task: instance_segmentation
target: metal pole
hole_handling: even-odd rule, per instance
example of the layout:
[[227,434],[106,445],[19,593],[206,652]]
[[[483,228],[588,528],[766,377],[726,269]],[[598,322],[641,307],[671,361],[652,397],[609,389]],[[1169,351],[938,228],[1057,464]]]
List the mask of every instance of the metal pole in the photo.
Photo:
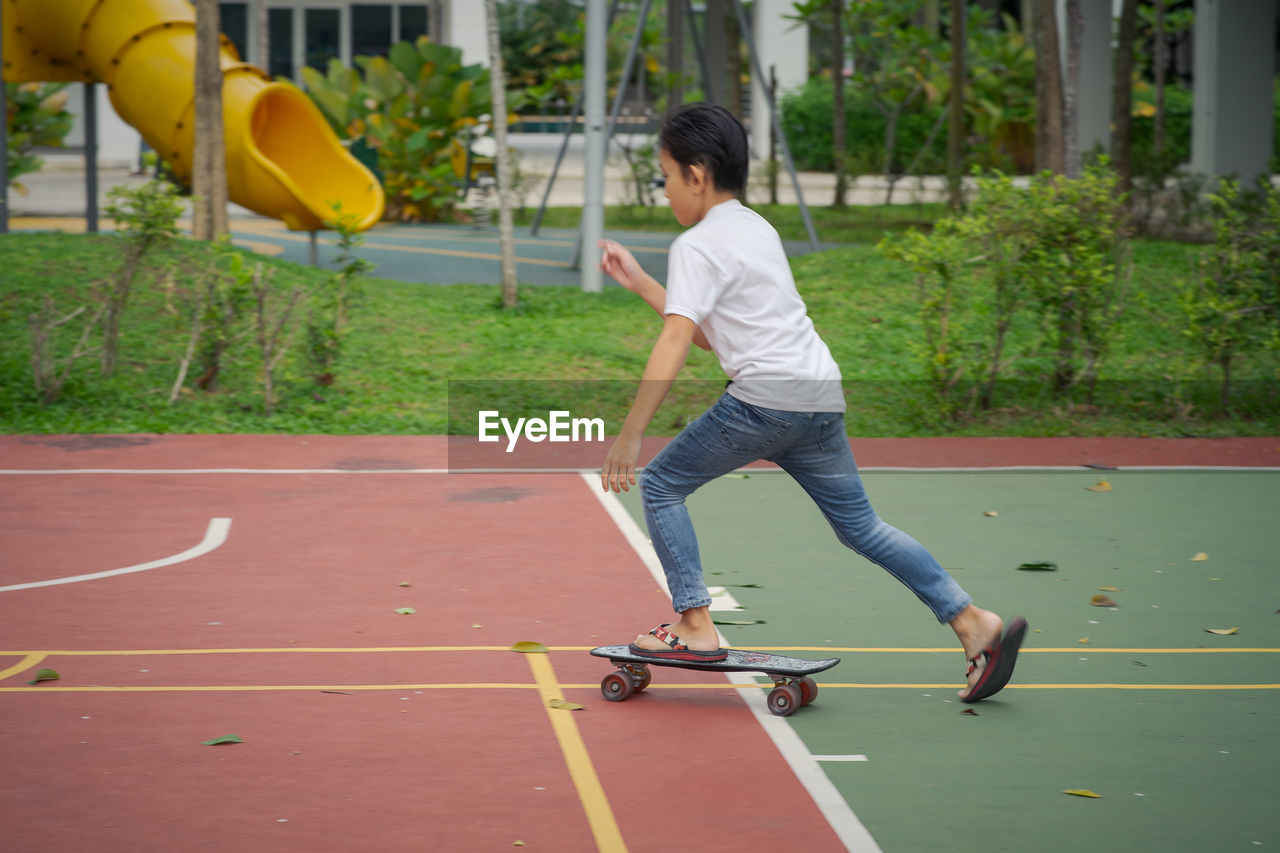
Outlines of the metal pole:
[[86,229],[88,233],[98,233],[98,175],[97,166],[98,156],[97,133],[96,83],[84,83],[85,126],[84,133],[84,148],[86,187]]
[[603,290],[602,274],[594,260],[598,257],[597,242],[603,235],[603,185],[606,137],[605,126],[606,53],[607,25],[604,0],[588,0],[586,8],[584,79],[584,102],[585,128],[584,201],[582,215],[582,228],[583,242],[587,249],[583,254],[581,266],[582,289],[587,292],[599,292]]
[[[781,127],[774,96],[765,88],[769,108],[770,118],[783,154],[785,163],[789,172],[802,216],[812,247],[816,251],[820,248],[818,238],[808,209],[803,197],[786,138]],[[740,31],[747,45],[756,79],[763,81],[767,80],[763,72],[746,15],[740,0],[732,0],[739,24]]]
[[572,107],[569,119],[569,123],[564,135],[551,173],[543,193],[542,200],[532,222],[531,229],[531,236],[537,236],[548,202],[551,191],[568,148],[573,129],[581,110],[582,98],[575,98]]
[[712,100],[712,77],[707,69],[707,54],[703,49],[703,41],[698,35],[698,14],[694,13],[694,4],[685,3],[685,11],[689,16],[689,31],[694,40],[694,55],[698,57],[698,72],[703,78],[703,101]]
[[[578,117],[582,108],[582,97],[576,97],[573,101],[568,125],[563,136],[560,148],[552,171],[545,188],[540,206],[534,217],[531,228],[531,236],[536,236],[547,207],[549,197],[568,147]],[[618,9],[620,0],[613,0],[610,8],[608,22],[611,26]],[[574,256],[575,264],[579,253],[575,249]],[[517,8],[523,9],[523,4]]]
[[319,266],[317,238],[317,232],[313,230],[309,232],[309,262],[312,267]]
[[[637,19],[637,24],[629,47],[622,74],[611,109],[604,142],[606,155],[616,127],[631,75],[651,4],[651,0],[644,0],[642,7]],[[581,228],[579,229],[571,257],[570,268],[576,267],[580,263],[582,248],[585,241]]]

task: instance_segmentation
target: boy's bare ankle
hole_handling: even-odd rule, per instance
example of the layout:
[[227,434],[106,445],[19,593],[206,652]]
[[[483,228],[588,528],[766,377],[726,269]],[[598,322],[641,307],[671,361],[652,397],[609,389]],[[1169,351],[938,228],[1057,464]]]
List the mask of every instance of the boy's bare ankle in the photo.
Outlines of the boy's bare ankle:
[[[708,607],[685,610],[678,621],[670,625],[667,630],[676,636],[692,650],[701,651],[712,651],[720,648],[720,638]],[[662,649],[666,647],[662,642],[649,635],[640,635],[635,642],[642,648]]]

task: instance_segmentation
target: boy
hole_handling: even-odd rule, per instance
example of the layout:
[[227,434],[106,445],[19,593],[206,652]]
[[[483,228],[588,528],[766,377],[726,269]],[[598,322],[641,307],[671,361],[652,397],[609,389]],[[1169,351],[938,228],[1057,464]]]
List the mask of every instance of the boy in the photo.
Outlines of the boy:
[[866,496],[845,434],[840,370],[815,328],[798,293],[779,236],[767,222],[736,200],[747,181],[748,145],[745,130],[729,111],[712,103],[680,105],[666,117],[659,138],[659,158],[673,215],[687,230],[671,243],[666,290],[642,270],[630,252],[612,240],[601,240],[601,269],[647,302],[663,319],[663,328],[651,351],[635,401],[601,469],[602,488],[626,492],[635,482],[642,435],[686,359],[690,343],[715,352],[731,381],[719,401],[675,437],[645,468],[640,488],[647,526],[681,619],[636,637],[631,652],[655,659],[714,661],[726,658],[711,618],[696,538],[684,499],[702,484],[761,458],[772,461],[789,473],[818,504],[841,542],[897,577],[955,631],[969,661],[966,688],[958,695],[967,703],[988,697],[1007,685],[1027,626],[1016,618],[1006,631],[1000,616],[979,608],[917,541],[878,519]]

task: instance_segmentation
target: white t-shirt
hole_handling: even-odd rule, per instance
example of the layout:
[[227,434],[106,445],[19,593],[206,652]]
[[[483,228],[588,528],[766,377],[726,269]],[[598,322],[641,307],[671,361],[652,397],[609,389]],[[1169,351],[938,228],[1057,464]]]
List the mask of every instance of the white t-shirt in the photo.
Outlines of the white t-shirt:
[[665,313],[686,316],[700,326],[731,382],[728,392],[745,402],[771,409],[807,412],[836,412],[845,410],[840,371],[824,341],[818,335],[797,290],[778,232],[764,219],[735,199],[711,207],[704,219],[674,240],[669,253]]

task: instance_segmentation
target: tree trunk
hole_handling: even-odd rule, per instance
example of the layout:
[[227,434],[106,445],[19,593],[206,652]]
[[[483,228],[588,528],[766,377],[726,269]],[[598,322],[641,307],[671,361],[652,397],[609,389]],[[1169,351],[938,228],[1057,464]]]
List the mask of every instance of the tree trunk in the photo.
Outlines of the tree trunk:
[[726,98],[725,105],[739,120],[743,119],[742,65],[741,37],[737,14],[725,14],[723,18],[725,30],[725,44],[727,65],[725,71],[726,76],[725,85]]
[[253,8],[255,19],[255,29],[257,33],[256,48],[253,63],[265,72],[270,73],[270,28],[269,23],[268,0],[253,0]]
[[959,210],[963,204],[962,180],[964,135],[964,91],[966,79],[966,0],[951,0],[951,13],[950,32],[951,54],[947,159],[949,202],[952,209]]
[[684,102],[684,33],[686,13],[685,4],[689,0],[667,0],[667,70],[669,78],[667,100],[667,110],[679,105]]
[[1123,194],[1129,193],[1132,188],[1132,81],[1136,35],[1138,0],[1124,0],[1120,14],[1113,75],[1111,158],[1118,175],[1118,190]]
[[1061,174],[1064,170],[1062,76],[1055,5],[1055,0],[1034,0],[1034,35],[1036,79],[1036,170]]
[[1165,0],[1155,0],[1155,13],[1153,69],[1155,96],[1155,111],[1153,131],[1153,151],[1158,156],[1163,154],[1165,130],[1165,93],[1167,57],[1167,47],[1165,27]]
[[835,192],[832,208],[845,209],[847,202],[846,197],[848,182],[846,165],[847,151],[846,131],[847,127],[844,76],[844,41],[843,14],[844,0],[829,0],[832,17],[832,36],[833,130],[832,143],[833,165],[835,173]]
[[1082,52],[1083,22],[1083,11],[1079,0],[1066,0],[1067,47],[1066,68],[1063,86],[1063,110],[1064,172],[1068,178],[1078,178],[1081,172],[1081,154],[1079,144],[1079,102],[1080,60]]
[[212,240],[227,233],[227,188],[222,107],[222,74],[219,61],[220,47],[219,6],[217,0],[197,0],[195,86],[195,118],[192,181],[193,237],[200,240]]
[[507,140],[507,121],[508,111],[506,102],[505,79],[500,40],[497,0],[485,0],[492,99],[492,111],[496,144],[495,164],[498,185],[500,250],[501,256],[502,297],[504,309],[515,307],[518,302],[518,287],[515,262],[511,197],[511,170]]

